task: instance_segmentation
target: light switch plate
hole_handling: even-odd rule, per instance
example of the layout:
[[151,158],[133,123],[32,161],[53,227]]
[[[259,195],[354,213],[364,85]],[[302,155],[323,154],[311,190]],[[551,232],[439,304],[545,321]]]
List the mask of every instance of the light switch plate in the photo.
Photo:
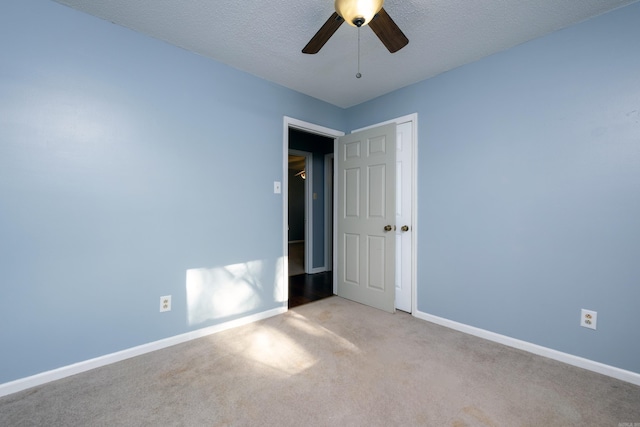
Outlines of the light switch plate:
[[274,181],[274,194],[280,194],[281,192],[281,182],[277,181]]

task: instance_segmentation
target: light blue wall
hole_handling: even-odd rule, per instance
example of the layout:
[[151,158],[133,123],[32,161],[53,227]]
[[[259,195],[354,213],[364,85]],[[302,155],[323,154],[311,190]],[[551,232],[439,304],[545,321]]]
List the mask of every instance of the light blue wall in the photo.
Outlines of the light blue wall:
[[[640,329],[637,324],[640,295],[640,48],[640,2],[349,109],[349,130],[414,112],[419,114],[419,164],[418,307],[420,311],[640,373]],[[598,331],[578,327],[581,307],[598,311]]]
[[[0,383],[8,381],[283,305],[279,297],[284,282],[276,268],[283,254],[282,197],[273,193],[273,180],[282,181],[283,115],[338,129],[344,129],[343,110],[145,36],[45,0],[1,2],[0,13]],[[159,314],[159,296],[173,295],[173,311]],[[188,292],[199,297],[196,303],[187,302]],[[187,272],[197,279],[187,286]],[[240,291],[227,300],[229,289]],[[222,291],[216,287],[219,282],[227,283]]]

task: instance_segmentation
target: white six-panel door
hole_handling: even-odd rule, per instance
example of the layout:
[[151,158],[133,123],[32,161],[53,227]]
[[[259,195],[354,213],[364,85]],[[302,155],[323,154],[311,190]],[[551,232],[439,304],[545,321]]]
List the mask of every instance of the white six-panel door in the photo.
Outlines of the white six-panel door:
[[337,290],[339,296],[390,312],[395,311],[396,213],[396,124],[390,124],[358,132],[339,138],[336,156],[338,198],[337,203]]

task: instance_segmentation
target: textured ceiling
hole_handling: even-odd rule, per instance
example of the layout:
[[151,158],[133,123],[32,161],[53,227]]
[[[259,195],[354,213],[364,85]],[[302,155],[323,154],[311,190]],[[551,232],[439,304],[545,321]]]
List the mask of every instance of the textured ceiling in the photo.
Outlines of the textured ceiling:
[[349,107],[581,21],[638,0],[386,0],[384,7],[410,40],[409,45],[395,54],[390,54],[369,28],[361,28],[361,79],[356,79],[357,65],[357,29],[344,23],[317,55],[304,55],[301,50],[334,10],[332,0],[282,0],[271,2],[252,0],[238,1],[188,0],[56,0],[61,3],[211,58],[265,79],[341,107]]

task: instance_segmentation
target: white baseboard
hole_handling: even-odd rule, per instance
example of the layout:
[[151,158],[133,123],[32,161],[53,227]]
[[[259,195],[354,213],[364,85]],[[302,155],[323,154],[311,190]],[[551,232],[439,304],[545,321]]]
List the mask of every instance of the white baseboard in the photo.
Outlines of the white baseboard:
[[465,333],[515,348],[565,363],[627,382],[640,386],[640,374],[630,371],[625,370],[601,363],[531,343],[457,322],[415,310],[414,316],[420,319],[456,330]]
[[145,344],[120,351],[48,371],[6,383],[0,385],[0,397],[14,393],[73,375],[147,353],[220,332],[281,314],[287,311],[287,307],[280,307],[219,324]]

